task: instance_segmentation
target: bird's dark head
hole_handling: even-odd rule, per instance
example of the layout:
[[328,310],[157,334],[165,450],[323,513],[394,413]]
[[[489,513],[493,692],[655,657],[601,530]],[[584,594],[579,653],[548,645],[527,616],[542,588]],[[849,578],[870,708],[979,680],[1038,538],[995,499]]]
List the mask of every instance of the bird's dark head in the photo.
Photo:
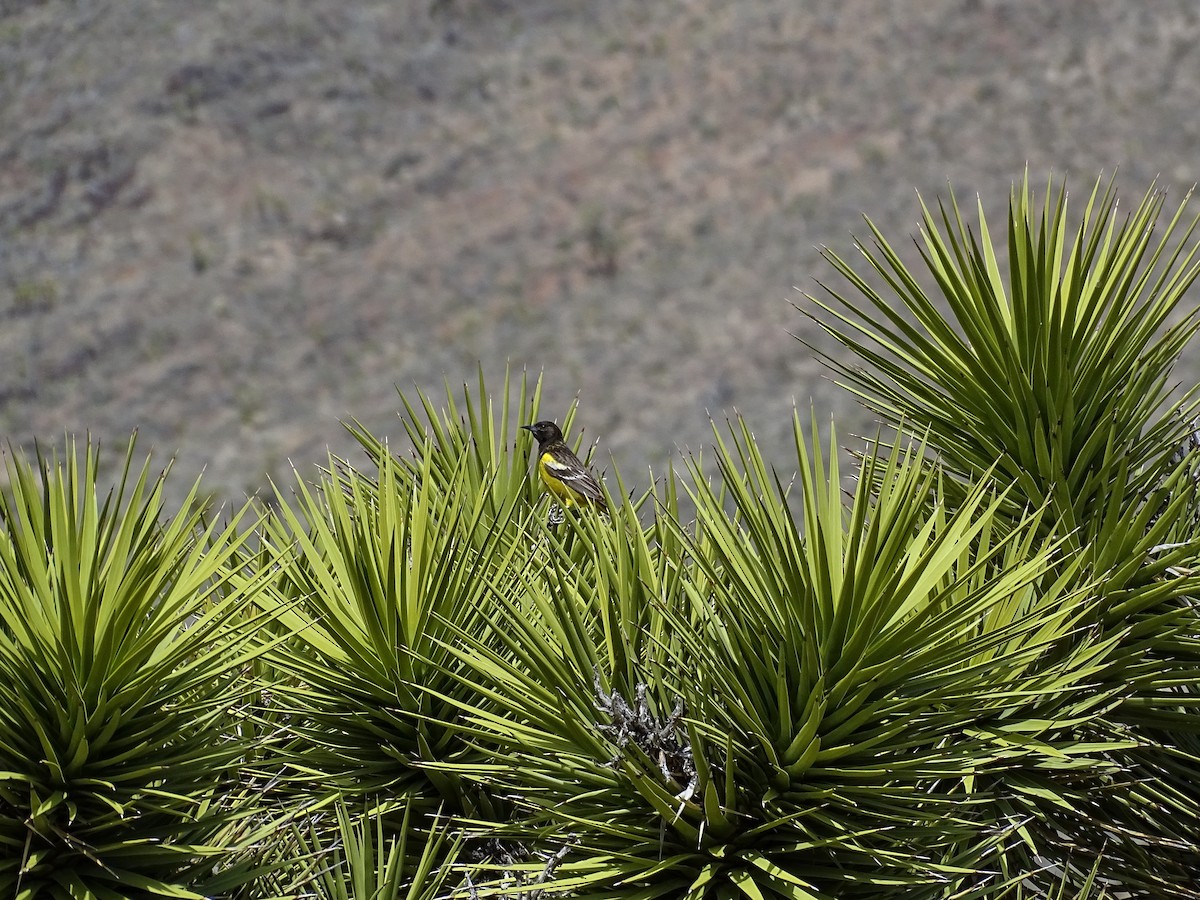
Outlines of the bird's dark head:
[[554,422],[543,420],[532,425],[520,426],[524,429],[530,431],[538,442],[543,445],[558,440],[562,440],[562,434],[560,429]]

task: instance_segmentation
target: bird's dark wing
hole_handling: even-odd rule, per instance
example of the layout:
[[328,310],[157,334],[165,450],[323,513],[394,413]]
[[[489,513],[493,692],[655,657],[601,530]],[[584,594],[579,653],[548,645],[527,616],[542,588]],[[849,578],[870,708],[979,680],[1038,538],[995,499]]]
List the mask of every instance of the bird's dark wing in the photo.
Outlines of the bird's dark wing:
[[560,450],[556,452],[552,451],[544,455],[543,462],[553,476],[577,493],[596,503],[606,503],[602,488],[593,474],[569,451]]

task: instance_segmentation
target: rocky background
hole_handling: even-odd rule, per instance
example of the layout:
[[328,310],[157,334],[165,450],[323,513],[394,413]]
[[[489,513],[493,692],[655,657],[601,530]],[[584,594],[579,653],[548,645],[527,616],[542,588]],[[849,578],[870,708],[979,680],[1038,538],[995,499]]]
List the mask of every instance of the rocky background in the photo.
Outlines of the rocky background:
[[1173,205],[1200,176],[1200,5],[1191,0],[804,0],[400,0],[391,3],[332,0],[0,0],[0,438],[25,447],[91,432],[116,459],[134,428],[142,450],[177,459],[175,486],[181,493],[203,468],[208,491],[236,501],[295,467],[308,474],[327,452],[354,453],[339,420],[355,416],[375,432],[400,437],[397,391],[474,382],[478,363],[497,389],[506,365],[546,374],[545,412],[558,416],[578,396],[580,425],[630,481],[710,442],[709,417],[739,410],[785,469],[793,402],[853,432],[871,423],[792,335],[814,335],[795,305],[831,271],[815,247],[851,253],[865,213],[901,246],[918,227],[917,191],[931,202],[950,185],[968,208],[979,195],[998,226],[1013,180],[1066,177],[1079,207],[1097,177],[1115,172],[1126,203],[1135,203],[1156,176]]

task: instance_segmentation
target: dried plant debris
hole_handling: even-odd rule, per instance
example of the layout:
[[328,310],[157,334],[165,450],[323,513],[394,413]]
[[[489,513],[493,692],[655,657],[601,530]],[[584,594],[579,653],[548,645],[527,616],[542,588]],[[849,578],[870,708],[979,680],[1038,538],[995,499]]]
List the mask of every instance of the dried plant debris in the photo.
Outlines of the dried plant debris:
[[[692,748],[688,740],[683,722],[684,704],[682,698],[678,699],[671,713],[662,721],[657,720],[651,713],[647,697],[647,685],[639,682],[635,688],[635,702],[633,706],[615,690],[610,693],[605,693],[599,671],[594,670],[594,681],[598,710],[609,718],[609,724],[599,724],[600,730],[611,737],[621,751],[631,743],[657,765],[665,781],[674,790],[677,799],[689,799],[694,795],[697,785],[697,772]],[[619,753],[609,764],[614,766],[622,759]]]
[[[506,869],[503,874],[504,896],[511,897],[515,900],[541,900],[544,893],[544,886],[552,880],[556,870],[569,853],[575,836],[569,835],[569,842],[550,854],[540,854],[545,861],[543,868],[533,880],[527,884],[522,872],[515,870],[515,866],[532,858],[534,854],[524,845],[501,841],[497,839],[490,840],[480,847],[486,858],[505,866],[514,866],[513,870]],[[482,896],[468,873],[465,880],[468,899],[477,900]]]

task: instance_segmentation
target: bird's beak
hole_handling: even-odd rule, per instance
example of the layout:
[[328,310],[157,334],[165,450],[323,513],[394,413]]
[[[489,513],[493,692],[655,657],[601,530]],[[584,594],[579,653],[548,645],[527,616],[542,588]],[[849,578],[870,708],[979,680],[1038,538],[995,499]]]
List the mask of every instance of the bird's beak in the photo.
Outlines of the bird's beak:
[[524,425],[519,427],[522,429],[525,430],[532,432],[533,430],[533,426],[531,425]]

